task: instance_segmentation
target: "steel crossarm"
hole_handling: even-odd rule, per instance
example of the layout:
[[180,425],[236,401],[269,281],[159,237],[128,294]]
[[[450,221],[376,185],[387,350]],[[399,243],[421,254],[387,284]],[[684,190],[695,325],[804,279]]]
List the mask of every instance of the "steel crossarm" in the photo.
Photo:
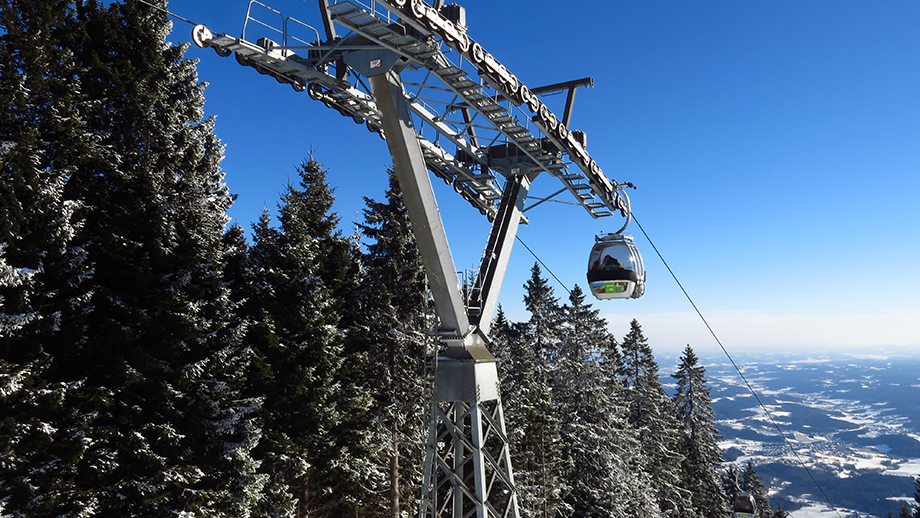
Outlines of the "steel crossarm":
[[[532,121],[547,138],[577,166],[577,170],[567,174],[563,182],[566,187],[593,217],[607,216],[615,211],[623,213],[627,208],[617,193],[617,183],[608,179],[596,162],[587,151],[583,140],[576,137],[545,104],[512,73],[466,34],[466,27],[444,16],[444,10],[428,6],[423,0],[380,0],[376,2],[389,10],[388,16],[399,16],[399,23],[410,26],[423,38],[436,38],[478,69],[483,81],[498,93],[494,98],[502,97],[515,106],[526,106],[533,114]],[[448,62],[443,52],[432,62],[423,61],[436,56],[430,52],[416,56],[406,53],[406,57],[418,59],[420,65],[448,80],[450,74],[441,74],[436,65]],[[364,22],[349,27],[373,40],[375,31],[383,24],[391,28],[394,24]],[[348,9],[363,10],[354,3],[347,1],[339,4],[348,4]],[[389,39],[377,40],[396,49],[396,43]],[[589,201],[585,195],[589,189],[594,199]],[[561,169],[555,168],[549,173],[558,173]],[[335,20],[347,26],[347,21]],[[520,148],[526,154],[528,149]],[[346,8],[340,8],[342,14]]]
[[[362,86],[360,77],[352,84],[346,79],[327,73],[335,65],[337,72],[345,54],[366,48],[384,48],[400,55],[406,68],[422,72],[423,78],[417,82],[405,78],[405,84],[417,87],[410,109],[435,135],[426,136],[421,130],[418,137],[435,144],[442,135],[457,146],[457,155],[445,150],[434,154],[429,169],[461,192],[482,213],[494,218],[500,187],[479,185],[469,179],[491,175],[489,148],[505,154],[513,153],[521,161],[528,161],[527,169],[547,172],[561,181],[565,190],[595,218],[609,215],[614,211],[624,212],[625,207],[617,192],[617,184],[607,178],[587,152],[579,133],[568,130],[548,108],[489,53],[467,36],[466,31],[420,0],[375,2],[385,8],[372,13],[364,6],[350,0],[333,3],[323,2],[331,20],[352,30],[348,35],[333,42],[296,46],[284,46],[263,38],[256,43],[224,34],[212,34],[205,28],[197,28],[192,38],[201,46],[212,46],[222,55],[236,52],[237,60],[298,89],[307,89],[309,96],[380,133],[380,117],[370,94],[357,89]],[[479,69],[481,77],[474,79],[463,67]],[[476,130],[487,148],[475,145],[473,136]],[[464,120],[450,119],[451,112],[464,114]],[[441,110],[432,108],[441,102]],[[477,174],[472,167],[484,170]],[[523,112],[527,107],[533,115]]]
[[[362,84],[354,86],[325,72],[326,66],[317,58],[305,59],[295,54],[303,48],[283,48],[263,39],[258,45],[226,34],[215,34],[200,25],[193,33],[193,40],[201,46],[214,48],[220,55],[224,56],[235,53],[240,64],[253,67],[261,73],[271,75],[281,82],[292,84],[299,91],[302,85],[311,98],[318,101],[359,123],[365,123],[369,130],[383,134],[380,114],[372,95],[357,86],[369,88]],[[494,202],[501,197],[501,188],[494,183],[494,178],[485,178],[437,144],[419,135],[420,145],[426,150],[426,164],[430,170],[456,190],[481,213],[493,218],[498,210]],[[410,104],[410,110],[421,120],[434,126],[463,152],[465,157],[479,157],[477,163],[483,163],[481,151],[454,137],[456,131],[435,121],[439,116],[428,109],[420,101],[416,100]],[[329,52],[339,47],[310,47],[309,51],[314,53]]]

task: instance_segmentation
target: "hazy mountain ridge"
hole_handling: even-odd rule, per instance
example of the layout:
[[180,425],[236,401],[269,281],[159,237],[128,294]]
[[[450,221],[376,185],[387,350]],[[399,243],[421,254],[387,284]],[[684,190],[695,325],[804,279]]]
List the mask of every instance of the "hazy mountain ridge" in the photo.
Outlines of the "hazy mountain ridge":
[[920,471],[920,357],[860,358],[842,356],[807,356],[764,354],[735,358],[735,362],[798,454],[798,459],[725,356],[705,358],[708,379],[712,387],[713,407],[720,432],[726,437],[720,445],[726,452],[726,458],[740,466],[752,460],[775,501],[798,517],[805,516],[816,505],[826,507],[825,498],[800,463],[805,463],[829,499],[844,517],[854,509],[862,515],[887,516],[888,512],[895,514],[903,501],[913,501],[913,481]]

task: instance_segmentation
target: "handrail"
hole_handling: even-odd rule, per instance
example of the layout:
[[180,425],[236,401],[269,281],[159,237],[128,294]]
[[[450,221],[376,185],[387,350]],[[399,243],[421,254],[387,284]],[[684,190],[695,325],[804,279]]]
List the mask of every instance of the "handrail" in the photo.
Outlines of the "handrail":
[[316,41],[315,45],[318,46],[321,44],[321,40],[320,35],[317,29],[303,22],[292,17],[288,17],[284,19],[283,45],[287,48],[289,46],[287,41],[289,36],[292,39],[307,46],[311,45],[310,43],[296,37],[290,35],[290,32],[288,28],[288,22],[294,22],[309,29],[313,30],[316,36]]
[[243,26],[241,37],[244,41],[246,38],[246,32],[247,26],[250,20],[282,35],[284,39],[284,31],[275,27],[273,27],[262,21],[251,16],[251,11],[254,3],[262,7],[279,15],[282,21],[282,28],[285,25],[284,16],[281,12],[257,0],[251,0],[247,9],[246,19]]

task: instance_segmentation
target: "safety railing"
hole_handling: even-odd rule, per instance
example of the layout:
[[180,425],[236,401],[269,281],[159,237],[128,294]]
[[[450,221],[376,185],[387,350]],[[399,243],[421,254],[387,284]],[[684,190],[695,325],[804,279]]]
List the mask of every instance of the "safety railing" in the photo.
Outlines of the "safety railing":
[[[314,27],[293,17],[287,17],[279,11],[257,0],[251,0],[248,7],[240,39],[247,40],[247,32],[250,22],[267,30],[268,34],[275,35],[280,41],[282,48],[295,47],[303,47],[318,46],[321,42],[319,31]],[[277,16],[280,22],[280,28],[261,18],[253,15],[253,6],[259,6],[270,15]],[[312,41],[306,40],[299,30],[292,34],[292,26],[304,29],[308,32],[312,31],[312,35],[316,38]]]

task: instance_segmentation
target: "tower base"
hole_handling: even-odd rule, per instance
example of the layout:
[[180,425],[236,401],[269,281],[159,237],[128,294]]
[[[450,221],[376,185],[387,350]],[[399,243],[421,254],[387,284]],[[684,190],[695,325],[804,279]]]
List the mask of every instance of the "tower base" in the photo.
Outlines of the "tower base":
[[436,387],[431,406],[430,424],[424,468],[419,518],[518,518],[518,507],[510,459],[510,453],[498,387],[497,364],[496,360],[454,360],[442,359],[437,366]]

